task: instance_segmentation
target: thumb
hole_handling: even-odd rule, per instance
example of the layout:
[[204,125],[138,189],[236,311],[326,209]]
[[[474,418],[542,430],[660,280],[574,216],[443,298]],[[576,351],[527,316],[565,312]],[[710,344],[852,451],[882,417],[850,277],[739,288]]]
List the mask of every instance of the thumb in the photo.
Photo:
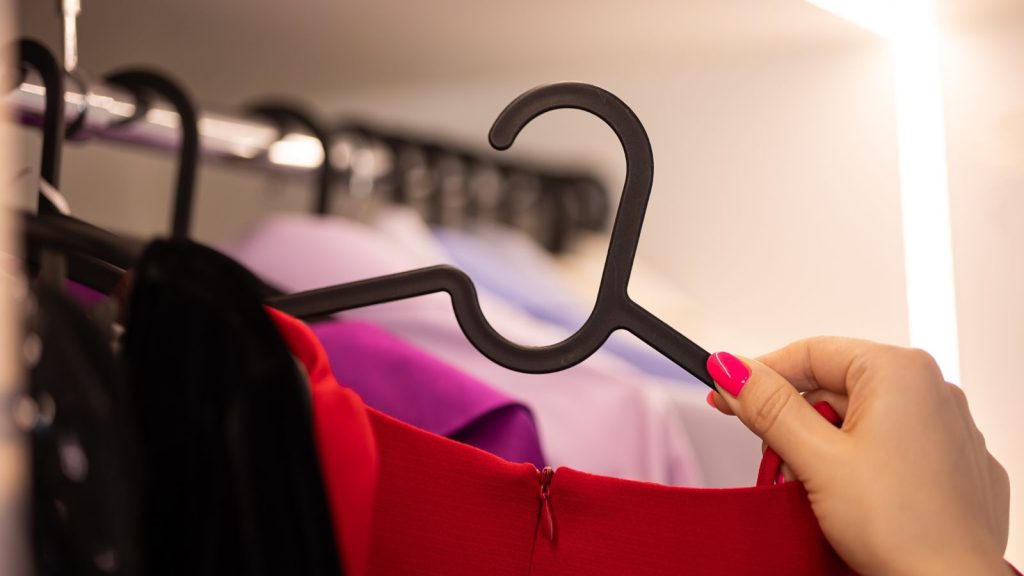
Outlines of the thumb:
[[796,388],[774,370],[755,360],[737,357],[726,352],[718,352],[708,357],[707,367],[723,400],[745,425],[761,438],[783,458],[799,478],[805,478],[829,463],[843,439],[842,434],[820,415],[799,393]]

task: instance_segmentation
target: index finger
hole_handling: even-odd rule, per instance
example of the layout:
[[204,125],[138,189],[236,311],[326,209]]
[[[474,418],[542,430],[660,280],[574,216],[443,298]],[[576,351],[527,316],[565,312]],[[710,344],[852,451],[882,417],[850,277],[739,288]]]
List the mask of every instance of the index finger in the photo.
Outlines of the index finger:
[[848,395],[857,387],[866,385],[876,379],[864,377],[890,368],[893,355],[900,352],[909,354],[911,350],[859,339],[835,337],[816,337],[797,341],[757,359],[780,374],[798,389],[804,392],[819,389]]

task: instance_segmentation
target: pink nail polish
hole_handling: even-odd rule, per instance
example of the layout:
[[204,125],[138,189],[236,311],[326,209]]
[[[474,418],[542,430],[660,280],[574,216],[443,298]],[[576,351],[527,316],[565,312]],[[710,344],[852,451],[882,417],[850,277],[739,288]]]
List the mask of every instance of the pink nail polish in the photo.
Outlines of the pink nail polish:
[[723,389],[736,398],[750,377],[750,371],[742,361],[733,355],[726,352],[716,352],[707,359],[707,367],[714,381]]
[[714,391],[709,391],[708,395],[706,396],[706,400],[708,404],[712,407],[717,409],[717,405],[715,404],[714,397]]
[[785,479],[784,474],[780,471],[777,476],[775,480],[776,485],[777,484],[783,484],[785,483]]

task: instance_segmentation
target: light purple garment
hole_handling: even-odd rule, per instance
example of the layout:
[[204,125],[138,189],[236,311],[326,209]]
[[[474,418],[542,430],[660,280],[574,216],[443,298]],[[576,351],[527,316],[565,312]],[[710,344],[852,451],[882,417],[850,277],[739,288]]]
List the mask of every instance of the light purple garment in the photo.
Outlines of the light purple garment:
[[327,352],[333,372],[341,384],[354,389],[369,406],[414,426],[482,449],[512,462],[529,462],[540,468],[546,465],[541,451],[537,428],[530,410],[521,403],[441,362],[374,325],[364,322],[331,320],[311,325],[313,330]]
[[[543,453],[549,464],[615,477],[680,485],[701,485],[700,470],[686,430],[654,390],[646,376],[623,361],[600,351],[581,364],[565,371],[548,374],[526,374],[508,370],[484,357],[470,344],[458,326],[447,294],[437,294],[347,311],[344,318],[369,321],[528,406],[536,419]],[[401,243],[368,226],[342,219],[290,214],[270,217],[232,243],[222,246],[222,250],[274,285],[288,291],[307,290],[414,269],[432,264],[403,249]],[[506,337],[523,344],[555,343],[565,331],[546,325],[480,290],[481,303],[489,321]]]
[[[432,232],[457,265],[471,276],[477,284],[519,306],[534,317],[566,329],[566,336],[579,329],[591,313],[562,281],[560,272],[547,253],[529,237],[516,231],[495,226],[482,226],[477,232],[437,228]],[[633,335],[617,331],[610,336],[603,348],[650,375],[682,384],[696,385],[703,390],[703,384],[693,375],[645,344],[639,343]],[[517,274],[514,282],[508,281],[508,269],[515,269]]]

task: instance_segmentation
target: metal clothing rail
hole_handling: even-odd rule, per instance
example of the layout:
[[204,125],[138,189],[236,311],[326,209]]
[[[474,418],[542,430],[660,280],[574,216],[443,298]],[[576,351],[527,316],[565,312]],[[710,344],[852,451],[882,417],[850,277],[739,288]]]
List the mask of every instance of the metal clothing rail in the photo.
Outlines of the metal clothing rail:
[[[89,83],[87,89],[73,76],[68,76],[65,96],[68,127],[76,126],[73,139],[89,139],[95,137],[164,150],[177,150],[181,139],[178,114],[166,103],[158,99],[143,105],[128,91],[103,83]],[[201,151],[204,157],[229,161],[242,161],[259,164],[271,169],[294,172],[308,172],[322,164],[323,150],[319,141],[311,135],[291,132],[283,134],[277,126],[263,119],[203,111],[199,120]],[[15,89],[0,97],[19,118],[22,124],[41,125],[45,106],[45,90],[38,76],[32,71]]]
[[[611,207],[607,191],[588,170],[556,168],[538,163],[494,158],[465,147],[346,122],[333,127],[334,138],[329,149],[332,169],[349,176],[349,186],[382,182],[402,171],[400,154],[407,148],[435,154],[434,161],[438,158],[456,158],[500,171],[505,182],[498,187],[516,186],[517,176],[527,174],[551,185],[560,198],[556,203],[570,202],[578,225],[590,230],[604,230],[609,221]],[[157,97],[142,102],[132,92],[105,82],[81,82],[79,73],[65,74],[65,112],[70,141],[100,139],[178,153],[181,136],[179,115],[169,103]],[[323,165],[324,145],[312,134],[282,128],[266,118],[200,110],[198,122],[201,155],[207,159],[249,165],[279,173],[310,174]],[[6,91],[0,85],[0,104],[5,104],[24,125],[41,126],[46,105],[44,84],[38,74],[31,69],[17,87]],[[509,204],[511,210],[531,208],[522,202]],[[561,240],[545,240],[555,251]],[[535,196],[513,194],[528,200]]]

